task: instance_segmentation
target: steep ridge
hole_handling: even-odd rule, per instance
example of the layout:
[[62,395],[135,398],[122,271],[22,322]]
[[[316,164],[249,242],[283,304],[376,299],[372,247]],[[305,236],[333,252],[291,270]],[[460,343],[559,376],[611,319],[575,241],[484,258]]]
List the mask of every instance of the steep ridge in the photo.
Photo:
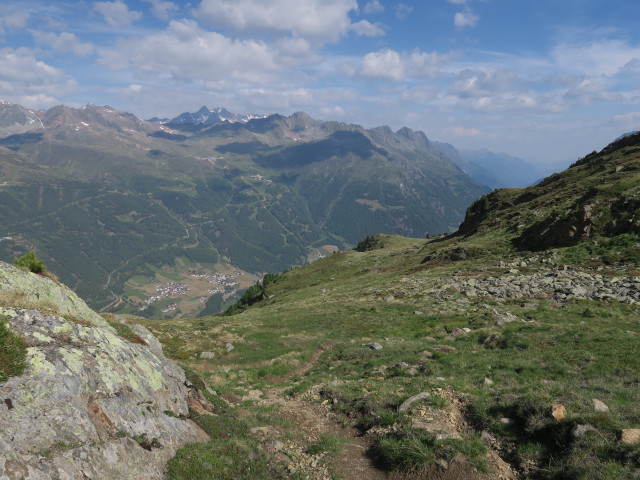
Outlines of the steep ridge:
[[469,208],[467,215],[457,234],[468,236],[499,230],[508,232],[514,245],[524,249],[540,249],[573,245],[597,236],[610,237],[626,233],[638,233],[640,229],[640,167],[637,154],[640,150],[640,134],[633,134],[611,144],[600,152],[593,152],[577,162],[564,172],[550,176],[535,186],[522,190],[499,190],[484,197]]
[[[23,347],[6,344],[7,336],[3,335],[0,342],[2,375],[0,385],[0,479],[99,478],[128,478],[163,479],[166,464],[180,447],[190,442],[207,440],[209,436],[189,419],[189,406],[208,406],[186,380],[184,372],[164,356],[160,344],[143,326],[127,326],[112,316],[110,324],[91,310],[72,291],[48,278],[22,271],[0,261],[0,322],[21,339]],[[6,361],[22,363],[23,372],[5,379]]]

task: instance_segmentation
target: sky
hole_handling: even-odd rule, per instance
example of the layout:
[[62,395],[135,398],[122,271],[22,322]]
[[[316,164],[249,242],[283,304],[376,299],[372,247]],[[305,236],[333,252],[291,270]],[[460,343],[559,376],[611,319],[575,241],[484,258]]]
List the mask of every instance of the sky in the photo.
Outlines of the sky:
[[202,107],[225,107],[234,113],[283,114],[305,111],[317,119],[345,121],[369,128],[381,125],[424,131],[431,140],[447,142],[461,149],[485,148],[497,152],[506,152],[537,164],[568,163],[605,146],[622,133],[640,129],[640,0],[343,0],[128,0],[100,1],[2,0],[0,15],[0,99],[41,110],[60,104],[80,106],[90,102],[130,112],[141,118],[170,117]]

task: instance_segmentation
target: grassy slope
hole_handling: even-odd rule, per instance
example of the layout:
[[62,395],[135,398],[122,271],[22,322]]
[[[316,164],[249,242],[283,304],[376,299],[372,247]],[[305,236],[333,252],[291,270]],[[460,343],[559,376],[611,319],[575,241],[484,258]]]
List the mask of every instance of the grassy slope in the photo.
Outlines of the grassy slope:
[[[634,145],[617,145],[532,189],[500,191],[490,195],[490,209],[480,213],[485,223],[457,237],[423,240],[381,236],[383,247],[369,252],[342,252],[286,273],[267,287],[268,298],[238,316],[146,323],[161,339],[167,352],[195,370],[217,391],[243,395],[250,390],[271,388],[274,378],[295,370],[323,345],[332,341],[337,347],[324,353],[314,367],[284,384],[291,395],[322,383],[321,392],[348,421],[365,431],[373,427],[396,427],[380,437],[375,451],[385,468],[394,469],[462,454],[475,469],[489,469],[477,436],[471,434],[458,441],[433,442],[433,436],[411,427],[411,415],[398,413],[397,406],[411,395],[439,388],[450,390],[463,398],[467,417],[477,431],[488,431],[498,439],[503,457],[528,478],[562,479],[636,478],[640,462],[640,447],[621,444],[616,437],[622,428],[640,428],[638,337],[640,333],[640,306],[614,301],[559,299],[553,290],[510,300],[483,290],[478,296],[467,296],[462,289],[442,289],[452,282],[554,273],[560,277],[582,273],[610,278],[637,277],[640,242],[634,222],[624,210],[607,216],[608,205],[637,199],[639,158]],[[524,250],[521,233],[554,215],[568,219],[585,204],[585,191],[592,206],[589,234],[571,246],[536,252]],[[549,415],[552,403],[565,405],[568,418],[558,422]],[[512,314],[523,320],[496,326],[495,313]],[[606,402],[610,409],[606,414],[593,411],[593,398]],[[578,438],[572,432],[577,425],[590,425],[596,429]],[[454,328],[470,328],[471,332],[454,338],[450,334]],[[372,339],[384,347],[376,351],[361,346]],[[199,360],[201,351],[215,351],[215,360]],[[225,343],[232,343],[235,348],[227,353]]]

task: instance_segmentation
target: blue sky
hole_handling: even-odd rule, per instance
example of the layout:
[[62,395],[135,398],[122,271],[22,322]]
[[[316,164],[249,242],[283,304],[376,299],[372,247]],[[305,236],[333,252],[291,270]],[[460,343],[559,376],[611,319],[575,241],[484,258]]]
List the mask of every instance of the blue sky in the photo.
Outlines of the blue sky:
[[640,128],[640,2],[633,0],[284,0],[131,0],[97,1],[3,0],[0,16],[0,99],[39,109],[61,104],[76,106],[91,102],[131,112],[142,118],[172,116],[204,106],[223,106],[236,113],[291,113],[302,110],[319,119],[344,121],[370,127],[386,124],[395,129],[405,126],[425,132],[430,139],[448,142],[459,148],[483,148],[506,152],[537,163],[569,162],[604,146],[621,133]]

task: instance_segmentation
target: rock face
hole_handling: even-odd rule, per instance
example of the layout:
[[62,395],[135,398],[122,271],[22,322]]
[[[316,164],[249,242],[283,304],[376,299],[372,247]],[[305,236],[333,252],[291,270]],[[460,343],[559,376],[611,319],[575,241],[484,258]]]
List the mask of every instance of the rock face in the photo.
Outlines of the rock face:
[[18,269],[4,262],[0,262],[0,300],[2,305],[22,306],[27,308],[34,307],[43,312],[56,314],[66,317],[81,319],[86,323],[99,326],[107,326],[106,322],[96,313],[89,308],[84,301],[66,287],[48,278]]
[[[0,480],[29,479],[162,479],[166,462],[186,443],[206,440],[208,436],[187,417],[189,413],[187,404],[188,390],[184,372],[164,356],[157,340],[143,327],[136,326],[135,331],[146,343],[134,344],[118,336],[113,329],[66,288],[32,274],[24,273],[34,278],[19,278],[20,285],[28,284],[34,295],[49,288],[59,303],[46,306],[61,312],[73,312],[74,322],[59,315],[47,315],[36,310],[11,307],[0,307],[0,315],[7,317],[10,329],[24,337],[28,345],[27,368],[22,376],[12,377],[0,385]],[[2,263],[0,290],[5,305],[7,296],[18,283],[14,277],[4,273],[13,269]]]

